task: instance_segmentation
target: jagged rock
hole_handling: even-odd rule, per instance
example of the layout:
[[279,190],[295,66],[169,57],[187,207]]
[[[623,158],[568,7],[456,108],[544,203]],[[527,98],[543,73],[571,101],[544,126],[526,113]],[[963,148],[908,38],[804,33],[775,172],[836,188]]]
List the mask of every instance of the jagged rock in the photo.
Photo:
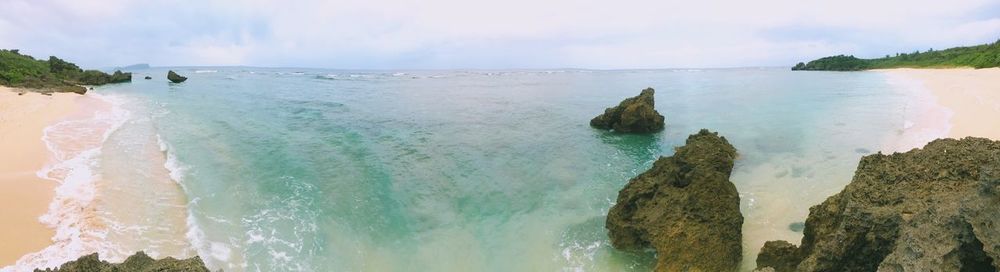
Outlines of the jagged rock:
[[149,80],[153,78],[150,76],[145,76],[144,79]]
[[769,241],[765,243],[764,248],[758,255],[756,261],[758,265],[762,264],[767,264],[767,267],[773,269],[770,271],[794,271],[795,266],[798,264],[798,250],[796,246],[786,241],[781,240],[777,241]]
[[187,77],[184,77],[179,75],[173,71],[171,70],[169,70],[167,76],[168,80],[174,83],[179,83],[183,82],[187,80]]
[[889,155],[876,154],[863,157],[852,181],[844,190],[810,209],[800,247],[791,246],[787,243],[767,242],[757,259],[758,268],[773,267],[777,272],[790,271],[996,271],[1000,264],[1000,161],[1000,141],[969,137],[960,140],[950,139],[935,140],[921,149]]
[[664,126],[664,117],[655,110],[654,103],[654,89],[650,88],[646,88],[637,96],[623,100],[618,106],[606,109],[604,113],[594,118],[589,122],[592,127],[603,129],[613,129],[618,132],[631,133],[642,133],[657,132],[663,130]]
[[100,260],[98,254],[95,253],[81,257],[75,261],[71,261],[63,264],[58,268],[41,270],[37,269],[34,271],[55,272],[115,272],[119,271],[140,272],[157,272],[161,271],[182,272],[207,272],[209,271],[200,258],[196,256],[188,259],[180,260],[169,257],[163,259],[155,260],[141,251],[129,257],[123,262],[119,264],[113,264]]
[[651,169],[630,180],[619,193],[616,204],[609,210],[606,225],[613,246],[618,249],[635,251],[653,247],[658,255],[656,271],[734,271],[739,265],[742,255],[742,239],[741,228],[743,221],[739,208],[739,196],[734,184],[729,181],[737,153],[734,147],[723,137],[703,129],[697,134],[689,136],[684,146],[677,148],[674,156],[658,158]]

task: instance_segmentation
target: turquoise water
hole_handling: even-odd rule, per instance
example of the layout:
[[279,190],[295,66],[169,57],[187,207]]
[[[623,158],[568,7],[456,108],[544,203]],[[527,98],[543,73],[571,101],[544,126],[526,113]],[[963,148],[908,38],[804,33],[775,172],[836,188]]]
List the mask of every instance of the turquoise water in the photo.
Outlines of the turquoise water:
[[[743,204],[746,260],[750,264],[764,240],[785,239],[797,241],[801,235],[788,229],[788,224],[804,220],[810,207],[841,189],[849,180],[859,157],[882,149],[884,143],[902,135],[910,96],[878,73],[792,72],[781,69],[660,70],[610,71],[366,71],[223,67],[173,69],[191,78],[183,84],[168,84],[161,69],[139,70],[133,83],[97,89],[95,93],[122,99],[135,121],[125,123],[108,141],[134,130],[141,141],[160,140],[167,170],[182,190],[189,215],[180,222],[138,222],[176,230],[213,269],[260,271],[645,271],[653,257],[650,253],[628,254],[611,249],[603,226],[606,212],[627,180],[649,168],[657,156],[666,156],[699,128],[708,128],[727,137],[741,153],[732,179],[740,191]],[[649,136],[621,135],[588,127],[589,119],[646,87],[656,88],[656,109],[666,117],[666,131]],[[134,153],[104,151],[103,165],[140,160]],[[134,163],[135,169],[162,165]],[[153,190],[140,185],[131,190]],[[148,73],[154,80],[141,80]]]

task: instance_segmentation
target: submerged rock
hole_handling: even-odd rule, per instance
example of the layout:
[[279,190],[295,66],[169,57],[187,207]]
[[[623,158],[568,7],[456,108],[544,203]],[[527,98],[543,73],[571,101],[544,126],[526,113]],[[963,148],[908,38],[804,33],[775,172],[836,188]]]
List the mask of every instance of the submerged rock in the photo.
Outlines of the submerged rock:
[[802,232],[805,228],[805,223],[803,222],[794,222],[790,224],[789,225],[789,229],[794,232]]
[[742,239],[741,228],[743,221],[739,208],[739,196],[734,184],[729,181],[737,153],[734,147],[723,137],[703,129],[697,134],[689,136],[684,146],[677,148],[674,156],[658,158],[651,169],[630,180],[619,193],[616,204],[610,209],[606,223],[613,246],[618,249],[636,251],[652,247],[657,251],[656,271],[735,271],[742,257]]
[[183,82],[187,80],[187,77],[180,76],[180,75],[171,70],[169,70],[167,76],[168,80],[169,80],[174,83],[179,83]]
[[642,133],[657,132],[663,130],[664,126],[664,117],[655,110],[654,103],[654,89],[650,88],[646,88],[637,96],[623,100],[618,106],[606,109],[604,113],[592,119],[589,124],[593,127],[603,129],[614,129],[615,131],[627,133]]
[[144,79],[149,80],[153,78],[150,76],[145,76]]
[[946,139],[935,140],[921,149],[889,155],[876,154],[863,157],[852,181],[844,190],[810,209],[800,248],[783,241],[765,243],[756,261],[759,269],[770,267],[778,272],[787,271],[996,271],[1000,264],[1000,161],[1000,141],[969,137],[960,140]]
[[188,259],[180,260],[169,257],[157,260],[153,259],[141,251],[129,257],[123,262],[119,264],[114,264],[100,260],[97,253],[92,254],[81,257],[79,259],[62,264],[59,268],[41,270],[36,268],[36,272],[42,271],[47,272],[109,272],[118,271],[141,272],[167,271],[176,272],[207,272],[209,271],[200,258],[196,256]]

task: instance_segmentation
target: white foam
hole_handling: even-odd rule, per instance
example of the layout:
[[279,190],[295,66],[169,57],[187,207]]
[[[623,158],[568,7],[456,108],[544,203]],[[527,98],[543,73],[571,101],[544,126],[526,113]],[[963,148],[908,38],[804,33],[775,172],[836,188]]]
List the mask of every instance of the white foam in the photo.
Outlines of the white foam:
[[166,159],[164,166],[168,171],[171,179],[178,184],[179,184],[186,194],[188,193],[182,181],[185,173],[186,168],[181,165],[178,161],[176,157],[171,151],[170,145],[165,141],[163,139],[161,135],[157,133],[156,135],[157,141],[161,151],[165,153]]
[[215,73],[219,71],[216,70],[196,70],[195,73]]
[[[197,205],[199,198],[192,198],[187,205],[186,230],[185,237],[200,257],[201,255],[207,267],[216,268],[220,267],[220,263],[226,263],[229,259],[230,251],[227,246],[225,249],[225,244],[209,241],[200,226],[197,219],[194,215],[193,210]],[[174,150],[169,143],[163,139],[162,135],[156,133],[156,139],[161,151],[165,153],[166,159],[164,166],[168,171],[171,180],[178,184],[186,195],[191,195],[188,189],[183,182],[186,171],[186,167],[181,164],[172,150]]]

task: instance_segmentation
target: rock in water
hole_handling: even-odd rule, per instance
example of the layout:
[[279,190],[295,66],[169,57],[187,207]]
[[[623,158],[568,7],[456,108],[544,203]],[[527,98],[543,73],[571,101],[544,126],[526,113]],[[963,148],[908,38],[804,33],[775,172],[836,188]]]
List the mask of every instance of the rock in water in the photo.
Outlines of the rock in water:
[[145,76],[144,79],[149,80],[153,78],[150,76]]
[[610,209],[606,223],[613,246],[618,249],[635,251],[651,247],[657,251],[656,271],[733,271],[737,269],[742,257],[742,239],[741,228],[743,221],[738,193],[734,185],[729,180],[737,153],[734,147],[723,137],[703,129],[697,134],[689,136],[684,146],[677,148],[674,156],[658,158],[651,169],[630,180],[619,193],[616,204]]
[[960,140],[946,139],[935,140],[921,149],[889,155],[876,154],[863,157],[851,183],[842,191],[810,209],[800,248],[783,241],[766,243],[757,259],[758,268],[772,267],[776,271],[994,271],[1000,266],[1000,141],[969,137]]
[[654,107],[654,89],[650,88],[646,88],[637,96],[623,100],[618,106],[606,109],[605,113],[594,118],[589,122],[592,127],[603,129],[614,129],[615,131],[627,133],[642,133],[657,132],[663,130],[664,126],[664,117],[657,112]]
[[174,83],[179,83],[183,82],[187,80],[187,78],[179,75],[173,71],[171,70],[169,70],[167,76],[168,80],[169,80]]
[[35,272],[104,272],[121,271],[144,272],[164,271],[187,272],[210,272],[199,257],[195,257],[183,260],[179,260],[169,257],[163,259],[155,260],[141,251],[129,257],[123,262],[119,264],[113,264],[100,260],[97,253],[92,254],[81,257],[75,261],[71,261],[63,264],[58,268],[41,270],[36,268]]

